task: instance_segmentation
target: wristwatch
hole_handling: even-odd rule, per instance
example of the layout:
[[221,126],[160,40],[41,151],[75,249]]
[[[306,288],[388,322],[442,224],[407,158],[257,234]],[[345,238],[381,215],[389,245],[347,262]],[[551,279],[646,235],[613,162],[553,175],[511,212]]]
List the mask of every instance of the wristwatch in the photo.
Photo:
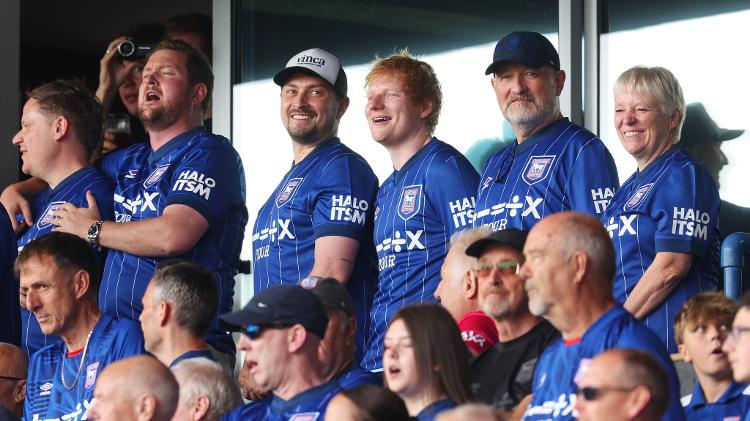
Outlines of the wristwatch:
[[91,245],[98,245],[98,238],[100,234],[103,221],[99,220],[92,223],[88,229],[87,234],[87,239]]

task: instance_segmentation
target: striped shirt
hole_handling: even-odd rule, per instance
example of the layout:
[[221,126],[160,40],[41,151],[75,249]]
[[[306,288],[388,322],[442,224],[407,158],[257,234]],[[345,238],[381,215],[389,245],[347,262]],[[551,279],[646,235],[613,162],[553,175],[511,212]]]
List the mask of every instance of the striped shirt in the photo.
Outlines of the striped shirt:
[[347,282],[347,288],[353,299],[357,324],[357,360],[361,359],[362,351],[369,326],[369,314],[377,278],[376,258],[372,242],[372,216],[378,180],[365,160],[346,146],[337,137],[320,144],[300,162],[292,166],[260,210],[254,225],[252,237],[254,264],[254,291],[258,292],[269,287],[285,284],[296,284],[299,280],[308,276],[314,265],[316,239],[326,236],[340,236],[359,240],[358,252],[350,278]]
[[579,211],[599,217],[619,185],[616,167],[613,158],[601,140],[592,133],[571,122],[566,118],[562,118],[529,137],[521,143],[513,142],[491,157],[486,164],[477,193],[476,219],[475,226],[490,225],[494,231],[510,228],[528,230],[541,219],[550,214],[563,211]]
[[430,142],[409,159],[400,170],[393,172],[380,187],[376,202],[374,239],[379,262],[379,279],[372,310],[370,336],[363,365],[366,370],[375,371],[382,369],[382,350],[384,335],[390,320],[397,310],[409,304],[435,301],[433,294],[440,280],[439,271],[449,247],[449,240],[452,234],[472,225],[475,205],[474,193],[478,182],[478,175],[466,158],[453,147],[433,137]]
[[[209,228],[192,249],[181,255],[173,257],[194,262],[213,272],[216,277],[221,299],[216,315],[231,311],[234,291],[234,277],[238,272],[240,250],[248,217],[245,202],[245,184],[243,167],[239,156],[226,138],[205,132],[203,128],[195,128],[175,137],[154,152],[148,143],[136,144],[128,148],[105,155],[101,162],[102,169],[117,182],[114,196],[115,222],[122,223],[145,220],[161,216],[167,206],[178,204],[188,206],[201,214],[209,222]],[[137,320],[142,310],[141,299],[158,263],[168,257],[137,256],[120,250],[109,250],[99,294],[99,304],[102,311],[114,316]],[[222,352],[234,355],[235,347],[232,337],[219,327],[215,317],[206,338],[207,342]]]
[[699,161],[679,146],[674,146],[639,172],[632,175],[614,196],[601,219],[613,239],[616,261],[616,270],[613,282],[613,296],[623,304],[653,261],[657,252],[676,252],[693,254],[693,261],[688,272],[664,301],[643,319],[644,323],[656,333],[671,353],[677,352],[673,329],[675,314],[689,298],[701,292],[718,289],[719,269],[719,233],[718,228],[719,196],[716,183]]
[[[114,186],[112,180],[97,169],[89,166],[80,169],[68,176],[53,189],[47,189],[32,202],[31,207],[32,214],[35,224],[27,229],[18,239],[16,243],[19,252],[31,241],[52,231],[54,226],[51,217],[52,212],[56,211],[65,203],[70,203],[78,207],[89,207],[85,192],[90,191],[94,194],[102,220],[112,220],[114,215],[113,208],[113,194]],[[22,349],[29,355],[59,339],[55,337],[47,337],[42,331],[33,313],[21,308],[21,331]],[[106,250],[98,247],[100,270],[103,266],[106,256]]]

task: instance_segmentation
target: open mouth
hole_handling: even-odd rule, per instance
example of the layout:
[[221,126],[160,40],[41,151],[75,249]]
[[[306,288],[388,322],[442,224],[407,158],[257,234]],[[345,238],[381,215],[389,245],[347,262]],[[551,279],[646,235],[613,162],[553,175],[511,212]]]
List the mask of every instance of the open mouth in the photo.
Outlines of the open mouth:
[[388,121],[389,121],[393,118],[389,117],[374,117],[373,119],[372,117],[372,122],[377,124],[378,123],[382,123]]
[[145,101],[147,102],[156,101],[160,100],[160,95],[155,91],[147,91],[145,94]]
[[625,137],[629,137],[641,135],[640,134],[643,132],[639,131],[626,131],[622,133]]

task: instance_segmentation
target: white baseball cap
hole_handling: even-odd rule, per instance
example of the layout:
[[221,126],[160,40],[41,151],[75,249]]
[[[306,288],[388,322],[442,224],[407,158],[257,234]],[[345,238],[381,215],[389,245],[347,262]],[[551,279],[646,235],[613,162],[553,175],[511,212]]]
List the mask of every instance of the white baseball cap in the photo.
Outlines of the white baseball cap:
[[324,80],[330,84],[336,92],[343,96],[347,96],[347,78],[338,58],[326,51],[319,48],[313,48],[301,52],[292,57],[287,63],[285,68],[280,71],[274,76],[273,80],[277,85],[282,86],[291,75],[298,73],[303,73],[318,77]]

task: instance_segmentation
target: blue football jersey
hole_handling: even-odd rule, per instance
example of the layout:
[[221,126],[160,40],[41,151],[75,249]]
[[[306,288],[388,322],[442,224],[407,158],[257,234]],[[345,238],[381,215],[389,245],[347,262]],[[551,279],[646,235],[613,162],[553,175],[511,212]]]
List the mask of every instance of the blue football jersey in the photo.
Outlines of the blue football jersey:
[[21,326],[19,308],[19,285],[15,277],[13,269],[14,262],[17,254],[15,241],[16,237],[5,208],[1,203],[0,206],[0,313],[0,317],[4,322],[0,323],[0,342],[9,343],[16,345],[20,345],[21,335]]
[[434,421],[435,419],[440,413],[456,407],[456,403],[449,399],[445,399],[434,402],[421,410],[417,415],[416,418],[417,421]]
[[308,276],[314,265],[315,239],[326,236],[341,236],[359,240],[358,253],[347,288],[353,299],[357,326],[357,360],[361,359],[361,354],[369,327],[369,313],[376,285],[377,271],[374,248],[372,244],[372,217],[378,181],[372,170],[365,160],[342,143],[335,137],[318,146],[300,162],[292,167],[259,211],[253,230],[252,238],[254,262],[253,278],[255,292],[277,285],[295,283]]
[[433,137],[429,142],[405,163],[401,169],[392,173],[379,188],[376,202],[374,238],[379,264],[378,288],[373,303],[370,332],[363,367],[371,371],[382,370],[382,345],[388,323],[397,310],[409,304],[435,301],[433,294],[440,280],[439,271],[449,247],[449,240],[452,234],[472,225],[474,216],[475,194],[478,175],[467,159],[453,147]]
[[734,420],[739,421],[750,409],[750,387],[746,384],[739,384],[732,382],[725,392],[721,395],[717,401],[713,403],[707,403],[701,387],[700,383],[696,383],[695,387],[692,393],[685,396],[681,399],[687,421],[717,421]]
[[[19,253],[27,243],[43,235],[50,233],[54,227],[51,215],[65,203],[70,203],[78,207],[88,207],[86,192],[90,191],[94,194],[102,220],[113,220],[113,198],[114,184],[112,180],[94,167],[89,166],[80,169],[67,177],[52,189],[47,189],[31,203],[31,210],[35,223],[24,232],[16,241]],[[29,355],[59,339],[46,336],[42,331],[34,315],[22,307],[21,312],[22,334],[22,349]],[[107,252],[98,246],[100,270],[103,266]]]
[[246,404],[226,414],[221,421],[320,421],[324,419],[326,407],[331,399],[342,390],[337,382],[333,381],[307,390],[286,401],[274,395],[270,398]]
[[671,388],[670,403],[665,420],[684,420],[684,414],[679,399],[679,385],[675,369],[664,347],[654,334],[619,305],[615,305],[590,326],[579,340],[572,344],[565,344],[562,338],[553,343],[543,352],[536,365],[532,387],[532,399],[524,414],[524,420],[572,420],[578,415],[574,408],[577,397],[577,382],[581,380],[594,357],[607,349],[618,348],[629,348],[638,349],[650,354],[662,363],[669,377]]
[[657,252],[679,252],[693,254],[693,261],[689,271],[665,300],[642,320],[667,346],[669,354],[677,352],[673,328],[676,313],[689,298],[701,292],[712,291],[718,289],[719,267],[719,232],[718,227],[719,195],[715,182],[699,161],[679,146],[674,146],[642,170],[632,175],[614,196],[602,219],[615,244],[616,270],[613,282],[613,296],[623,304],[653,261]]
[[490,225],[494,231],[510,228],[527,230],[547,215],[563,211],[579,211],[599,217],[619,185],[617,171],[613,158],[601,140],[589,131],[571,122],[563,117],[520,143],[514,142],[491,157],[485,167],[477,193],[475,226]]
[[[59,341],[38,351],[30,358],[26,390],[26,399],[24,405],[24,420],[77,420],[86,419],[86,415],[93,402],[93,393],[96,380],[104,368],[117,360],[144,353],[144,345],[139,325],[129,320],[118,319],[102,314],[90,337],[86,351],[85,360],[81,363],[83,352],[68,358],[65,342]],[[61,372],[65,369],[65,382],[70,386],[77,377],[75,385],[69,390],[65,388],[61,380]]]
[[[209,228],[192,249],[176,257],[196,263],[215,273],[221,301],[216,315],[232,311],[234,290],[234,277],[238,272],[240,250],[248,218],[245,203],[245,188],[244,171],[240,157],[226,138],[206,132],[203,128],[195,128],[177,136],[153,152],[149,143],[142,143],[105,155],[100,164],[106,173],[116,181],[114,198],[115,222],[126,223],[149,219],[161,216],[165,208],[171,205],[185,205],[200,213],[209,222]],[[113,249],[109,253],[104,270],[99,297],[99,304],[103,312],[137,321],[142,309],[141,299],[158,263],[168,257],[139,256]],[[218,327],[218,319],[214,319],[205,340],[223,353],[235,354],[235,347],[231,336]]]
[[340,386],[343,390],[348,390],[366,384],[383,386],[383,381],[375,375],[356,364],[353,363],[333,379],[338,382]]

